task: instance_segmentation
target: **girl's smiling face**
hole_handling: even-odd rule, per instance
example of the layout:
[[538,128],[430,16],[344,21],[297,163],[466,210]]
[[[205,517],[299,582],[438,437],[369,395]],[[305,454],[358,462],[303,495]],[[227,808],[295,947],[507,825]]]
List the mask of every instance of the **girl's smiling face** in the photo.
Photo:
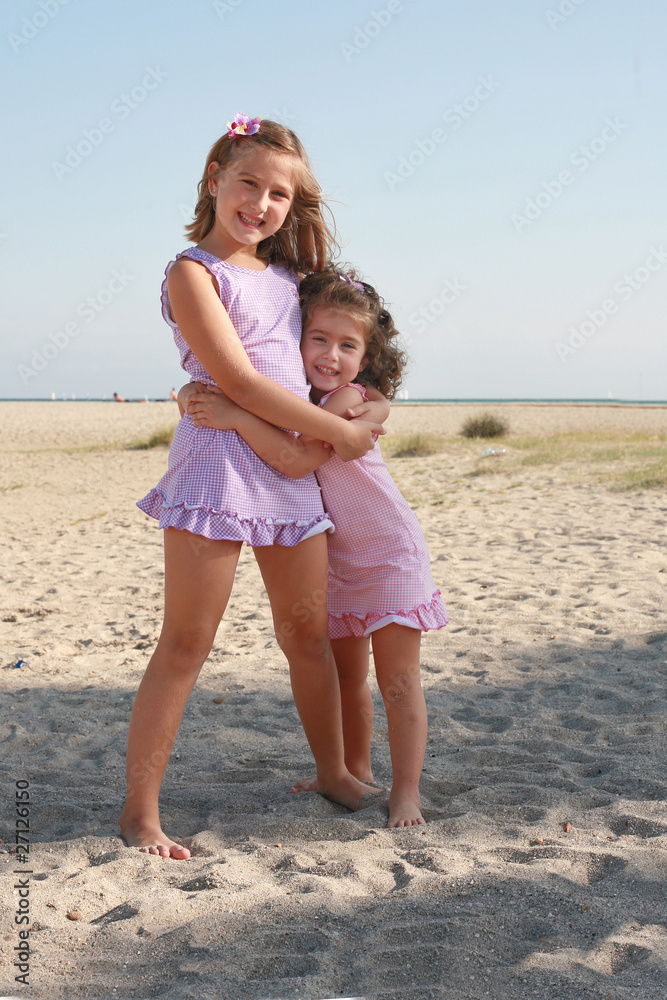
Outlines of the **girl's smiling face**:
[[366,337],[357,323],[346,314],[319,306],[313,310],[304,328],[301,343],[301,351],[306,375],[313,388],[313,397],[318,401],[324,395],[354,380],[366,365]]
[[[294,198],[294,159],[288,155],[272,154],[256,149],[240,155],[221,175],[209,179],[209,190],[216,193],[216,221],[227,239],[244,247],[254,248],[263,240],[275,234],[284,223]],[[218,166],[214,161],[209,168],[209,172],[214,173]]]

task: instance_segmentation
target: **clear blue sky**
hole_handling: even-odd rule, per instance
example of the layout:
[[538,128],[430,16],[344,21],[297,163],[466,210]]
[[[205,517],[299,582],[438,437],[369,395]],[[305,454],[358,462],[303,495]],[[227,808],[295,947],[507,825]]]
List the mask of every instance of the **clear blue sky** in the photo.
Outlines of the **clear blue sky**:
[[0,371],[0,397],[163,395],[184,380],[169,330],[159,314],[159,290],[165,264],[186,245],[183,230],[208,149],[237,110],[278,119],[299,132],[333,208],[347,259],[387,298],[413,358],[406,384],[411,397],[602,397],[666,399],[667,350],[664,323],[667,282],[667,169],[665,32],[667,13],[663,0],[632,4],[618,0],[465,0],[387,0],[328,3],[231,0],[159,3],[155,0],[7,0],[0,13],[1,85],[5,97],[0,256],[4,288],[0,316],[4,363]]

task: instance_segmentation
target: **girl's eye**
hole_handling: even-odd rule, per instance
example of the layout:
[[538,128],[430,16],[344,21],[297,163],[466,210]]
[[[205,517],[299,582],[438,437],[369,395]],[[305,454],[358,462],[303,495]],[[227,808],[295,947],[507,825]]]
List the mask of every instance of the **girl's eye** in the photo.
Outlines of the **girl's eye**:
[[255,182],[251,180],[247,179],[244,179],[243,183],[245,183],[251,186],[255,186]]

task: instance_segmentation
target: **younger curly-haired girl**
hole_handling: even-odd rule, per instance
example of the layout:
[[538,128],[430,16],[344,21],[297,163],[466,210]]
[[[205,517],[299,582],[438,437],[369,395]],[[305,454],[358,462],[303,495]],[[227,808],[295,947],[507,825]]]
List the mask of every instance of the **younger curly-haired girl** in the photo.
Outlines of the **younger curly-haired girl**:
[[[195,425],[235,430],[262,460],[288,477],[299,478],[316,468],[325,505],[336,529],[328,535],[329,580],[327,597],[330,635],[340,683],[346,768],[362,782],[373,782],[370,755],[374,703],[368,686],[369,644],[372,640],[376,675],[387,714],[393,781],[389,805],[389,827],[401,827],[424,824],[420,808],[419,784],[427,737],[427,715],[420,679],[420,632],[444,627],[448,623],[444,605],[431,575],[429,555],[419,523],[390,476],[378,445],[361,458],[344,463],[326,444],[310,439],[293,437],[234,404],[209,386],[206,391],[182,391],[181,397]],[[312,401],[327,411],[351,419],[360,417],[380,423],[389,415],[389,403],[399,387],[405,359],[392,318],[375,289],[352,271],[330,266],[301,280],[300,297],[303,324],[301,350]],[[316,778],[296,783],[294,792],[318,790]],[[289,634],[290,622],[277,625],[278,639]]]

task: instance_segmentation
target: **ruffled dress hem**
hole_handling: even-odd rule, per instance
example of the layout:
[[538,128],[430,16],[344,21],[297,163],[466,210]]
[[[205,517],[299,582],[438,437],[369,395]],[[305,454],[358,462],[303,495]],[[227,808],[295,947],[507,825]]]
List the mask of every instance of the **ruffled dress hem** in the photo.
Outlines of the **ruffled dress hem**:
[[243,542],[252,547],[257,547],[277,544],[291,548],[309,537],[333,528],[330,518],[324,513],[305,521],[290,521],[268,517],[244,517],[232,511],[218,510],[202,505],[191,506],[183,502],[170,506],[161,492],[154,488],[136,505],[145,513],[159,522],[159,528],[164,529],[172,527],[214,540],[230,540]]
[[395,609],[373,612],[366,614],[345,613],[339,616],[330,613],[328,617],[329,635],[331,639],[354,637],[365,637],[387,624],[394,622],[425,631],[438,630],[446,626],[449,621],[441,596],[441,592],[437,589],[429,603],[423,603],[409,610]]

